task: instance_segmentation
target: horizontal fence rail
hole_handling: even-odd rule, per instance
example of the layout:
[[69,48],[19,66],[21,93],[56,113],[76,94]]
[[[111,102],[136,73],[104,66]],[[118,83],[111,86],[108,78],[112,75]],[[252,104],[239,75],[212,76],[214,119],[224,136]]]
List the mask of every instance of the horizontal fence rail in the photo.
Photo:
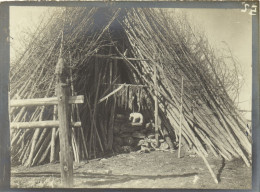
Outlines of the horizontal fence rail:
[[[10,128],[13,129],[19,129],[23,128],[21,129],[34,128],[48,128],[59,127],[59,121],[37,121],[33,122],[11,122],[10,124]],[[71,126],[74,127],[81,127],[81,122],[71,122]]]
[[[23,99],[11,100],[10,103],[10,107],[18,107],[31,106],[35,106],[44,105],[42,106],[51,105],[57,105],[58,103],[58,97],[53,97],[49,98],[45,98],[29,99]],[[70,96],[69,99],[69,104],[77,104],[84,103],[84,96],[82,95],[78,96]]]

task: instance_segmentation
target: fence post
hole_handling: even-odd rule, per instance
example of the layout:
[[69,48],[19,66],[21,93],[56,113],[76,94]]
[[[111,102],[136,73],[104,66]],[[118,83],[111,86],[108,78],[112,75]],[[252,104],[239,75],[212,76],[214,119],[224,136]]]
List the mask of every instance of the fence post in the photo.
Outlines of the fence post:
[[56,68],[55,72],[57,76],[57,84],[56,91],[58,99],[58,109],[59,129],[60,151],[60,156],[61,176],[61,180],[64,187],[72,187],[73,185],[73,163],[72,154],[71,143],[70,116],[69,94],[69,86],[66,82],[66,69],[64,69],[63,59],[59,58]]

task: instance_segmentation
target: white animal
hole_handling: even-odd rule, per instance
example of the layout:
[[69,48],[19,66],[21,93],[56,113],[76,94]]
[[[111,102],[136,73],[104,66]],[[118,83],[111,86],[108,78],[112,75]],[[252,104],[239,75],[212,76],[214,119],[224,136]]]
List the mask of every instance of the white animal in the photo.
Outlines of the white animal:
[[143,125],[143,115],[141,113],[133,112],[135,113],[131,113],[129,117],[129,121],[130,119],[132,123],[137,123],[141,125],[142,123]]

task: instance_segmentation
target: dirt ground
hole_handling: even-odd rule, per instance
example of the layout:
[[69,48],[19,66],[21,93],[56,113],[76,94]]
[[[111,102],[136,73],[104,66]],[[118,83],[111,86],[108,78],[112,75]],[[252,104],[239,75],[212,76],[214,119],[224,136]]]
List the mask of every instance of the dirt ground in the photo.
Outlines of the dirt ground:
[[[245,165],[242,160],[225,161],[221,158],[216,158],[212,156],[207,158],[211,167],[219,180],[219,184],[215,183],[201,157],[183,153],[181,158],[177,158],[177,151],[172,152],[166,151],[153,151],[149,153],[143,153],[133,152],[126,154],[121,154],[106,158],[91,160],[87,162],[74,163],[74,187],[77,188],[165,188],[220,189],[251,189],[252,183],[252,168]],[[60,166],[57,162],[56,164],[49,164],[28,168],[21,166],[12,167],[11,172],[11,188],[57,188],[61,187],[60,180]],[[88,172],[92,170],[104,173],[92,174]]]

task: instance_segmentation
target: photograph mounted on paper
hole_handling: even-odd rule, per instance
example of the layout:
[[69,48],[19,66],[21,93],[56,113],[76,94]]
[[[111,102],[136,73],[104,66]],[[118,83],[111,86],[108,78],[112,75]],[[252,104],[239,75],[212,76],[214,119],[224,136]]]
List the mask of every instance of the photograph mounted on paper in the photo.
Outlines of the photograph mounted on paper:
[[10,7],[10,77],[9,110],[11,142],[11,188],[159,188],[220,189],[252,189],[252,129],[251,125],[252,87],[252,26],[256,11],[251,4],[247,6],[241,3],[241,7],[232,9],[180,8],[97,7],[38,7],[14,6]]

